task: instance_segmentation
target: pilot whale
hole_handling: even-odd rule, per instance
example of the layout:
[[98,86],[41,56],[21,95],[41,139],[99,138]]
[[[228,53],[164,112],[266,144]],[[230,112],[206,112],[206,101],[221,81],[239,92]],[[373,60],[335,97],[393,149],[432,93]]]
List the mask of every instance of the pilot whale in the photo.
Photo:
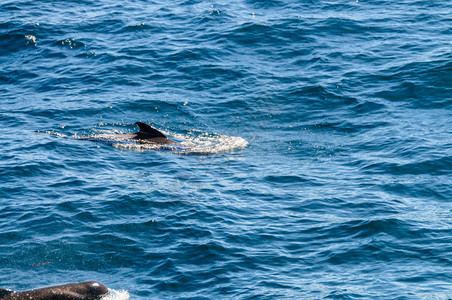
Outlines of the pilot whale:
[[0,299],[3,300],[97,300],[108,293],[107,287],[102,283],[95,281],[85,281],[87,282],[72,283],[24,291],[17,292],[7,289],[0,289]]
[[76,136],[77,139],[82,139],[101,142],[110,143],[121,142],[134,141],[138,143],[145,144],[155,144],[159,145],[174,144],[178,144],[177,142],[170,139],[161,132],[153,127],[145,123],[141,122],[134,123],[139,126],[139,131],[134,133],[128,134],[121,134],[107,135],[99,134],[101,135],[81,136]]

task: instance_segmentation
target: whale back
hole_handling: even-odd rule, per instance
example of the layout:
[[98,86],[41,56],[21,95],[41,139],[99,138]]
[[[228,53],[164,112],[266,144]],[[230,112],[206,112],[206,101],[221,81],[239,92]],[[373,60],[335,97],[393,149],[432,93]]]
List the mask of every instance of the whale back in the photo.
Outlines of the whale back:
[[13,293],[14,291],[10,289],[0,289],[0,299],[1,299]]
[[9,300],[83,300],[95,300],[100,299],[101,296],[108,294],[108,288],[102,283],[95,281],[85,281],[87,282],[72,283],[35,289],[17,292],[15,291],[4,289],[0,289],[0,299]]

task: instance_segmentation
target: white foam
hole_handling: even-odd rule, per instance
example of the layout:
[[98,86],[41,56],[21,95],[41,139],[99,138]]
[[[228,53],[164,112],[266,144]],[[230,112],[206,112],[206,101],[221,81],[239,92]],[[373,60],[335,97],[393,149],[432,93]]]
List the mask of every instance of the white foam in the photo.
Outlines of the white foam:
[[187,135],[175,135],[175,137],[181,140],[181,144],[186,148],[178,153],[185,154],[195,153],[204,154],[211,154],[225,152],[233,150],[247,147],[248,143],[246,140],[241,137],[228,136],[219,134],[211,134],[203,133],[199,131],[193,131]]
[[112,289],[108,289],[109,291],[109,293],[101,298],[103,300],[126,300],[130,299],[130,296],[128,292],[124,290],[117,291],[117,290]]
[[27,45],[32,44],[35,46],[36,46],[36,37],[32,35],[25,35],[25,37],[28,41],[27,40]]
[[167,132],[162,132],[180,143],[176,144],[164,144],[142,143],[132,140],[118,131],[115,130],[82,137],[78,137],[108,142],[117,148],[127,150],[141,151],[156,150],[169,150],[179,154],[214,154],[244,148],[248,146],[248,142],[241,137],[228,136],[214,133],[210,134],[195,130],[190,131],[188,134],[170,134]]
[[[197,130],[192,130],[185,134],[173,134],[163,131],[164,134],[177,141],[177,144],[164,144],[144,143],[131,139],[132,135],[127,134],[115,129],[96,129],[94,133],[86,135],[81,135],[75,134],[71,137],[78,139],[83,139],[107,143],[117,148],[125,150],[143,151],[156,150],[169,150],[179,154],[197,154],[206,155],[230,151],[244,148],[248,146],[248,142],[241,137],[236,137],[213,133],[207,133]],[[52,135],[62,137],[68,137],[66,135],[48,131],[45,133]]]

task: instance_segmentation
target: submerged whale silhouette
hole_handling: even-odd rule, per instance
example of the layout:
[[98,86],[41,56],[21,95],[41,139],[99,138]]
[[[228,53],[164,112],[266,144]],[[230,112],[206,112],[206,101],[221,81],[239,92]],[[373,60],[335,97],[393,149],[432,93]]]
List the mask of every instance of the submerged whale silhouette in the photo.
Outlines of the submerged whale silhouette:
[[64,285],[53,286],[31,290],[18,292],[6,289],[0,289],[0,299],[3,300],[97,300],[108,293],[107,287],[102,283],[95,281],[87,281],[85,282],[64,284]]

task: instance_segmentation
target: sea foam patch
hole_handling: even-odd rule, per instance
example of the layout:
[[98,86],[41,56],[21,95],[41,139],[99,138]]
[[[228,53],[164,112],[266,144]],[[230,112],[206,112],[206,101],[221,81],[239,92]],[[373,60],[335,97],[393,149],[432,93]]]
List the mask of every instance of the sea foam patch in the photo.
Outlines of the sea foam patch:
[[103,300],[129,300],[130,298],[130,297],[129,293],[125,290],[116,290],[108,288],[109,292],[109,293],[101,298]]
[[161,131],[173,139],[177,142],[173,144],[161,144],[149,142],[145,140],[132,139],[131,134],[117,129],[92,128],[88,133],[68,135],[63,134],[53,131],[46,131],[47,134],[60,137],[80,139],[109,144],[118,149],[138,151],[161,150],[167,150],[172,151],[177,154],[190,154],[207,155],[231,151],[246,148],[249,144],[244,138],[235,136],[230,136],[214,133],[209,133],[194,129],[189,131],[185,134],[176,134],[165,131]]

